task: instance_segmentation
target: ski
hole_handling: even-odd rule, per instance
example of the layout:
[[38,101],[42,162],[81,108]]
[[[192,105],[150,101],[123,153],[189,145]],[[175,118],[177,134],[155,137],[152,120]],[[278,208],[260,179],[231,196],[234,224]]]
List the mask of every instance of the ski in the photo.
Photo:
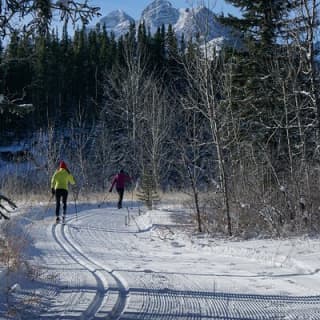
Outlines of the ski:
[[59,224],[66,225],[66,222],[64,221],[57,221],[53,222],[57,225]]
[[64,225],[66,224],[66,221],[64,215],[61,220],[59,216],[59,218],[56,218],[55,223],[55,224],[59,224],[60,223]]

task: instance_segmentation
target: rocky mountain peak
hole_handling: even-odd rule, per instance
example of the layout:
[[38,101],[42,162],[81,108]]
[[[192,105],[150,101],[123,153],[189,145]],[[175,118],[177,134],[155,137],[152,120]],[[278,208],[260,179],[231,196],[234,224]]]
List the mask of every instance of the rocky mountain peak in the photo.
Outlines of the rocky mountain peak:
[[119,9],[111,12],[106,16],[101,19],[100,20],[100,24],[105,26],[108,32],[113,32],[117,38],[129,31],[130,24],[135,23],[135,20],[129,15],[122,10]]
[[168,24],[174,25],[178,21],[179,17],[179,10],[173,7],[169,1],[165,0],[155,0],[148,5],[142,12],[140,22],[144,21],[147,27],[150,29],[151,33],[156,32],[157,28],[163,25],[170,25]]

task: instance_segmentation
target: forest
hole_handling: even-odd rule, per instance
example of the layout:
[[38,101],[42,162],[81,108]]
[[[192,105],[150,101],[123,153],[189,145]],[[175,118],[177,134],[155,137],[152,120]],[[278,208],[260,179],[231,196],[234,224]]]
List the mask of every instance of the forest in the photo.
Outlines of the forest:
[[[0,46],[0,123],[1,147],[23,140],[28,146],[18,154],[9,155],[9,163],[32,163],[22,172],[8,170],[1,173],[0,189],[6,195],[37,193],[49,190],[49,179],[61,157],[67,161],[78,182],[78,188],[84,193],[107,192],[111,174],[123,167],[140,185],[141,193],[149,205],[161,192],[183,192],[189,195],[197,229],[201,232],[221,232],[229,235],[265,232],[279,236],[292,232],[319,232],[320,228],[320,147],[319,6],[317,0],[287,1],[233,1],[229,2],[242,10],[242,17],[220,16],[220,21],[240,32],[242,46],[227,46],[215,51],[202,33],[191,39],[177,38],[172,26],[163,26],[152,35],[144,24],[132,25],[128,33],[118,39],[99,24],[92,28],[84,24],[69,35],[66,22],[61,33],[56,29],[49,28],[49,21],[44,19],[43,29],[15,30],[3,34],[8,40]],[[42,7],[41,17],[48,13]],[[3,167],[8,159],[0,159]]]

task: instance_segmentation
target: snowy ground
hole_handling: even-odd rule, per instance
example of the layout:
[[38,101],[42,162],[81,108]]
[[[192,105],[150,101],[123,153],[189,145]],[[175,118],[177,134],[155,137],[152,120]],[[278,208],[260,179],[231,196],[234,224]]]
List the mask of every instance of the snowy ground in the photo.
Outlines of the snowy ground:
[[[96,204],[79,204],[76,215],[71,207],[66,226],[53,224],[53,207],[46,211],[46,205],[20,208],[16,219],[22,230],[27,231],[33,240],[27,253],[31,264],[38,266],[41,274],[35,281],[28,283],[20,282],[13,293],[15,299],[26,299],[31,296],[36,298],[32,308],[26,309],[21,319],[221,319],[229,320],[270,319],[320,320],[320,239],[300,238],[281,240],[260,240],[242,241],[213,238],[192,234],[186,211],[170,206],[162,207],[158,210],[139,214],[139,207],[129,201],[124,209],[117,210],[113,203],[103,206]],[[7,319],[5,298],[3,294],[0,303],[0,319]],[[2,285],[6,282],[0,277]]]

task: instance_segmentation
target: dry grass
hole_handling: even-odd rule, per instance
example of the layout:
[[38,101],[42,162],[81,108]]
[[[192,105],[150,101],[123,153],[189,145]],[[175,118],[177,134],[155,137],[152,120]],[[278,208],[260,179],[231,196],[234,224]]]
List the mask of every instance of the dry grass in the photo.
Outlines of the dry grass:
[[1,223],[0,238],[0,264],[5,273],[2,279],[0,290],[4,300],[1,301],[6,308],[4,311],[7,319],[23,319],[29,311],[32,315],[38,313],[42,304],[41,296],[36,291],[29,288],[28,291],[24,291],[23,285],[27,283],[33,283],[36,281],[48,281],[52,282],[57,281],[57,275],[48,272],[47,268],[36,265],[31,265],[25,256],[26,248],[30,246],[30,242],[31,240],[27,233],[22,232],[22,230],[17,230],[17,227],[12,221]]
[[[98,203],[112,201],[118,201],[118,196],[115,190],[110,193],[109,191],[103,192],[89,192],[82,190],[77,194],[70,187],[69,192],[68,201],[70,202],[74,201],[75,197],[77,202],[94,203]],[[24,204],[35,205],[41,203],[45,203],[49,201],[52,197],[51,190],[47,190],[40,192],[30,191],[27,193],[21,194],[14,194],[11,196],[12,200],[19,204]],[[170,204],[182,205],[191,198],[187,193],[179,192],[159,192],[160,202]],[[124,196],[124,201],[138,201],[137,195],[137,191],[126,190]]]

